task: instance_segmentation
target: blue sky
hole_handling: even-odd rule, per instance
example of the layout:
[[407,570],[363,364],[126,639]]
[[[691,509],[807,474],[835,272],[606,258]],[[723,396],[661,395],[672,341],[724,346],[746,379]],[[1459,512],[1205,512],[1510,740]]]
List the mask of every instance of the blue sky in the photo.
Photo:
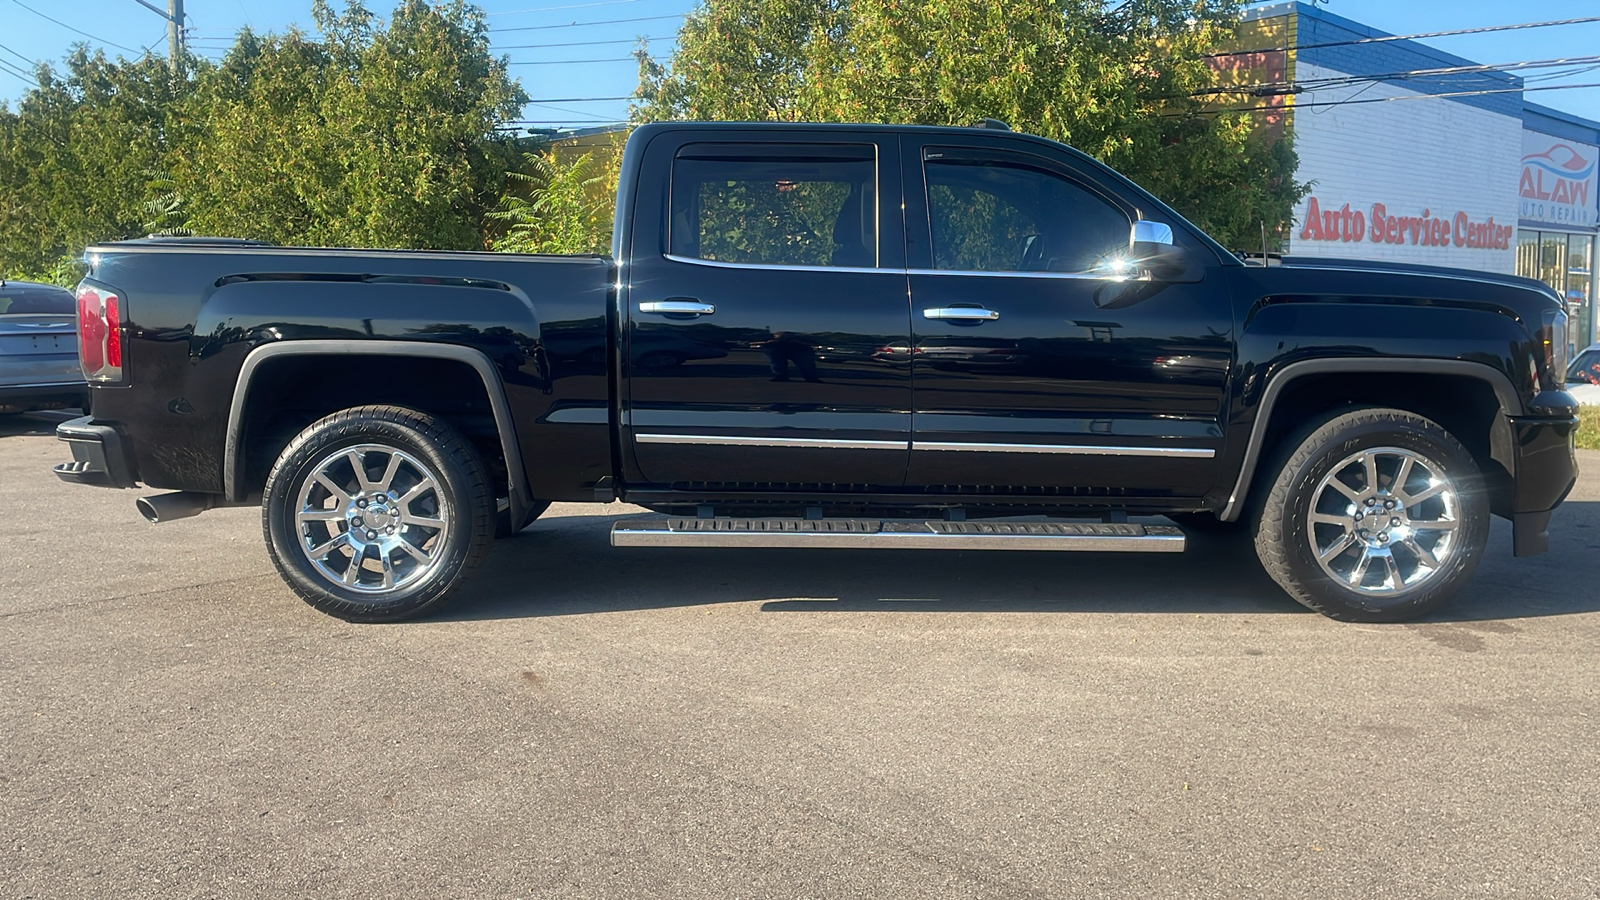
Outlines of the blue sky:
[[[634,37],[647,36],[658,53],[668,53],[681,16],[694,6],[693,0],[480,0],[488,12],[494,46],[508,56],[530,97],[541,99],[629,96],[636,85],[636,65],[627,57]],[[27,70],[27,60],[59,60],[77,40],[105,48],[109,55],[165,54],[165,21],[133,0],[0,0],[0,60]],[[1536,0],[1513,4],[1498,0],[1329,0],[1322,8],[1391,33],[1404,34],[1599,15],[1597,0]],[[1600,23],[1430,39],[1425,43],[1484,64],[1600,55]],[[277,32],[294,25],[310,28],[310,0],[186,0],[192,46],[202,55],[218,57],[241,27]],[[600,123],[626,118],[626,100],[531,105],[524,115],[529,119],[563,124]],[[1527,94],[1530,100],[1600,121],[1600,88],[1581,90],[1553,90]],[[0,99],[14,104],[29,84],[0,65]],[[1600,82],[1599,69],[1542,82],[1548,84]],[[382,15],[390,8],[388,0],[369,0],[369,6]],[[533,46],[581,42],[581,46]],[[24,6],[60,21],[50,22]],[[167,0],[151,0],[163,8]]]

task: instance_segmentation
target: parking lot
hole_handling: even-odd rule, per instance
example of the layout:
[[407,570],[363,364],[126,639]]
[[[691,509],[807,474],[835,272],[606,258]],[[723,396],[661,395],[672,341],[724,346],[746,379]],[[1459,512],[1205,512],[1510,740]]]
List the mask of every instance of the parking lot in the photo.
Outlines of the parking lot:
[[1463,602],[1430,622],[1392,626],[1341,625],[1300,609],[1259,572],[1247,542],[1201,537],[1174,558],[989,553],[611,550],[608,522],[634,508],[560,505],[519,537],[501,543],[463,597],[440,618],[396,626],[352,626],[311,611],[277,580],[262,545],[259,510],[229,509],[153,527],[134,512],[135,493],[65,486],[48,469],[70,455],[53,438],[54,414],[0,420],[0,897],[874,897],[1593,897],[1600,894],[1600,819],[1595,813],[1600,741],[1600,454],[1584,454],[1588,475],[1553,522],[1550,554],[1515,561],[1504,522]]

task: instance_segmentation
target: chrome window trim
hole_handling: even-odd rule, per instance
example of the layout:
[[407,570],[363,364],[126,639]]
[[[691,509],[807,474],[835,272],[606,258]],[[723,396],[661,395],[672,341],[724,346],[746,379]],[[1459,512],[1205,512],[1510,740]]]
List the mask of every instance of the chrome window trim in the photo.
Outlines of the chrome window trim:
[[949,270],[914,268],[906,270],[908,275],[921,276],[962,276],[1024,278],[1035,278],[1059,280],[1101,281],[1115,283],[1150,280],[1147,274],[1128,274],[1120,275],[1074,272],[999,271],[965,270]]
[[717,268],[756,270],[809,272],[827,272],[881,274],[904,274],[906,270],[899,268],[875,267],[849,267],[748,263],[708,260],[671,254],[663,254],[663,258],[673,262]]
[[939,442],[769,437],[754,436],[646,433],[634,435],[637,443],[809,448],[818,449],[866,449],[1019,453],[1208,459],[1215,457],[1217,451],[1207,448],[1155,447],[1137,446],[1028,444],[967,442]]
[[661,444],[685,444],[833,449],[906,450],[911,446],[909,441],[791,438],[726,435],[668,434],[648,433],[634,435],[636,443]]
[[1217,451],[1207,448],[1153,447],[1143,446],[1075,445],[954,442],[934,442],[914,441],[911,449],[929,451],[1033,453],[1055,454],[1150,457],[1167,457],[1205,459],[1214,458]]

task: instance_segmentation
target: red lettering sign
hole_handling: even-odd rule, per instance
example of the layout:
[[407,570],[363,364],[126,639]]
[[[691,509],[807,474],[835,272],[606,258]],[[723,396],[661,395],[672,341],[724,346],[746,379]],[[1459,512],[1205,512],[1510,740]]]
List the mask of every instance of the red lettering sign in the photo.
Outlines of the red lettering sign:
[[1307,241],[1384,243],[1388,244],[1479,249],[1509,249],[1515,228],[1497,223],[1492,216],[1482,221],[1475,221],[1464,211],[1435,217],[1431,209],[1423,209],[1420,216],[1392,215],[1384,203],[1373,203],[1368,213],[1352,210],[1348,202],[1337,209],[1325,207],[1315,195],[1309,198],[1299,238]]

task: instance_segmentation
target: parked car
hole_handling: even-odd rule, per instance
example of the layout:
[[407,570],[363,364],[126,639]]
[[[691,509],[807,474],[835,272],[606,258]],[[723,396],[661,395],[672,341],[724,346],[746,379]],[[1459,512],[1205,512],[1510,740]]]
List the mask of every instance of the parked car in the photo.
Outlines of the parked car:
[[1567,390],[1581,406],[1600,406],[1600,343],[1589,347],[1577,355],[1568,369],[1567,378]]
[[[625,499],[661,515],[616,523],[615,546],[1182,551],[1185,533],[1155,517],[1250,528],[1264,568],[1293,599],[1337,619],[1392,622],[1438,609],[1467,581],[1485,549],[1491,514],[1510,518],[1516,556],[1545,552],[1551,513],[1576,482],[1576,403],[1564,387],[1567,311],[1548,285],[1511,276],[1366,261],[1287,257],[1272,267],[1249,266],[1141,188],[1085,154],[1043,139],[996,129],[736,123],[658,123],[635,129],[625,150],[611,258],[280,248],[203,239],[144,240],[95,246],[77,296],[93,415],[59,427],[75,458],[55,469],[68,482],[173,489],[137,502],[153,522],[230,504],[261,503],[268,550],[283,579],[316,609],[354,621],[394,621],[435,609],[485,555],[493,535],[521,529],[550,502]],[[979,348],[1020,347],[1003,365],[973,365]],[[662,348],[695,347],[692,364],[661,365]]]
[[88,391],[79,363],[74,297],[71,292],[58,286],[28,282],[0,280],[0,415],[35,410],[87,407]]

